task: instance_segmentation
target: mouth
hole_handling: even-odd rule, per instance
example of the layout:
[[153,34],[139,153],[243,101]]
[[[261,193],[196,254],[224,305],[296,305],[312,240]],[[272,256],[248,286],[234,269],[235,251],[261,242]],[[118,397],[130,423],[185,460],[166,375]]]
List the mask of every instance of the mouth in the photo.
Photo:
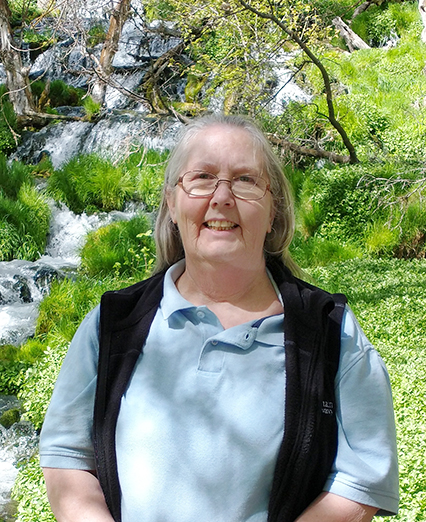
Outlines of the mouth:
[[209,220],[209,221],[204,222],[204,226],[209,229],[217,231],[225,231],[234,229],[238,227],[238,225],[237,224],[230,221]]

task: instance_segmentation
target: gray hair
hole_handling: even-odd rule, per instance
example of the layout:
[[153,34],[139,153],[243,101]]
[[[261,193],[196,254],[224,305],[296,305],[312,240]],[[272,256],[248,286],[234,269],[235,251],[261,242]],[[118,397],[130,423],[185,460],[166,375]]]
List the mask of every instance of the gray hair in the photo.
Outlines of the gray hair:
[[264,246],[265,257],[272,256],[281,257],[288,268],[295,273],[299,272],[298,267],[291,257],[288,249],[294,234],[295,223],[293,201],[289,184],[283,173],[281,165],[265,136],[255,123],[245,117],[234,115],[212,114],[194,120],[183,128],[175,147],[169,158],[167,167],[165,171],[165,179],[162,198],[160,205],[156,224],[155,235],[157,254],[155,273],[167,268],[185,256],[181,239],[177,228],[170,218],[167,203],[167,195],[175,189],[179,177],[184,169],[190,144],[193,138],[201,131],[209,127],[218,125],[243,129],[251,136],[256,152],[260,153],[264,171],[268,175],[270,182],[275,215],[271,232],[267,234]]

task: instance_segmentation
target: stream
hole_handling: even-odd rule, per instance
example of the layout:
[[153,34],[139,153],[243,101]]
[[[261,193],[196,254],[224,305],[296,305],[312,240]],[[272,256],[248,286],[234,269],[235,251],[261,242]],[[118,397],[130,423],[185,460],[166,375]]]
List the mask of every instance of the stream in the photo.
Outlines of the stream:
[[[52,281],[75,276],[79,263],[79,251],[82,246],[87,233],[115,221],[131,219],[141,209],[140,205],[130,204],[122,212],[116,211],[91,215],[84,214],[76,215],[64,205],[58,206],[51,202],[52,214],[48,243],[45,254],[35,262],[16,260],[8,262],[0,262],[0,345],[10,344],[17,346],[23,343],[28,338],[34,335],[39,305],[44,296],[48,294]],[[38,436],[30,423],[21,420],[7,429],[0,424],[0,521],[10,522],[14,520],[13,514],[16,507],[10,497],[12,488],[18,472],[19,463],[28,461],[37,450]],[[0,415],[7,410],[20,407],[17,397],[0,395]]]

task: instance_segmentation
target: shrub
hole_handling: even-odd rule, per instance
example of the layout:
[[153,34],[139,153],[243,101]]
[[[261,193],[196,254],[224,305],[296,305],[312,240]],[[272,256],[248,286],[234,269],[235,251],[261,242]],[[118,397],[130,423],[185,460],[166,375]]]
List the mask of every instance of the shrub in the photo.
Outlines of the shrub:
[[111,161],[100,157],[94,154],[82,155],[72,159],[59,170],[53,172],[48,181],[48,192],[57,201],[63,201],[74,213],[81,213],[85,211],[94,211],[99,210],[108,211],[116,209],[121,210],[125,202],[134,194],[135,188],[130,176],[122,165],[114,166]]
[[160,152],[153,150],[143,150],[129,154],[123,165],[130,173],[135,183],[138,198],[144,202],[146,210],[151,211],[156,210],[159,206],[161,198],[162,189],[164,182],[164,171],[169,152]]
[[40,257],[44,253],[47,235],[49,230],[50,210],[46,201],[42,195],[33,187],[27,184],[23,184],[20,188],[16,200],[5,197],[0,191],[0,230],[3,232],[0,240],[0,260],[7,261],[14,259],[21,259],[34,260]]
[[142,280],[150,273],[154,260],[155,247],[152,235],[150,220],[145,215],[140,215],[130,220],[114,223],[90,233],[81,253],[81,267],[90,277],[101,276],[111,273],[118,275],[135,275]]
[[9,167],[5,155],[0,153],[0,191],[9,198],[16,200],[18,197],[19,192],[23,184],[30,185],[34,184],[30,172],[30,167],[19,161],[13,161]]
[[17,127],[16,116],[12,104],[11,104],[7,95],[7,89],[5,85],[0,85],[0,154],[9,154],[15,150],[18,143],[18,136],[16,133]]

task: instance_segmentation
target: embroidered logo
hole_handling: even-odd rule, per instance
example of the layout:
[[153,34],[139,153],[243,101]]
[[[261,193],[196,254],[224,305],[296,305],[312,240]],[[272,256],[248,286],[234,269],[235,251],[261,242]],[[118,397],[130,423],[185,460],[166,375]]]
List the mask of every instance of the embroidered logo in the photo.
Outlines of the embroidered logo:
[[333,415],[334,411],[334,403],[331,401],[322,401],[322,408],[321,410],[323,414],[328,415]]

